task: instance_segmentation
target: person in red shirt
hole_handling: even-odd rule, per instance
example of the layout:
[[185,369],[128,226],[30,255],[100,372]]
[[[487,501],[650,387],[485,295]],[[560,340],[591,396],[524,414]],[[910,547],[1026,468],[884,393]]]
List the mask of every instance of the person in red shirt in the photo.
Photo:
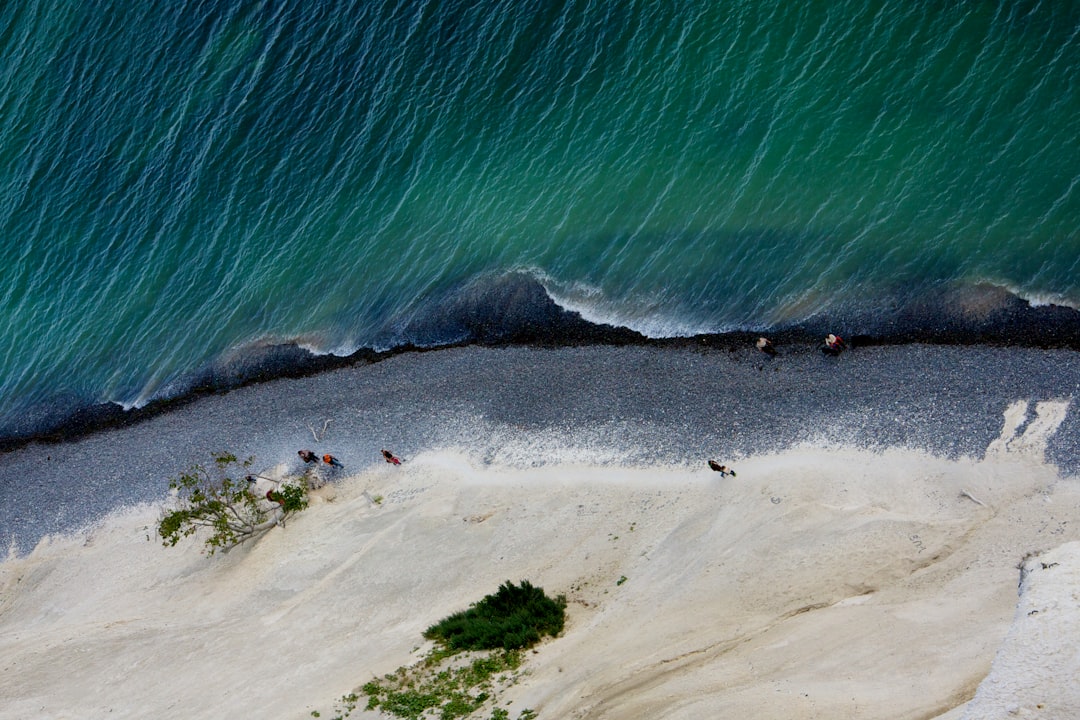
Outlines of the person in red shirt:
[[825,346],[821,349],[827,354],[837,355],[846,348],[846,344],[842,338],[836,335],[830,333],[825,339]]

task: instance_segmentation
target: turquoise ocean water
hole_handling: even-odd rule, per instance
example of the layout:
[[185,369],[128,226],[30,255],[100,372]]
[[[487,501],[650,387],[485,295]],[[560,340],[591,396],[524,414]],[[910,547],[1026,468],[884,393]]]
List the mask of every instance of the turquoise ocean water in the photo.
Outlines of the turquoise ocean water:
[[135,406],[182,391],[200,369],[251,346],[291,342],[332,354],[467,339],[439,311],[461,293],[517,272],[536,278],[566,308],[657,337],[767,327],[857,304],[888,312],[887,298],[955,283],[993,283],[1030,300],[1080,306],[1080,2],[1050,1],[639,2],[634,0],[570,2],[213,2],[28,2],[0,8],[0,434],[22,430],[48,415],[103,401]]

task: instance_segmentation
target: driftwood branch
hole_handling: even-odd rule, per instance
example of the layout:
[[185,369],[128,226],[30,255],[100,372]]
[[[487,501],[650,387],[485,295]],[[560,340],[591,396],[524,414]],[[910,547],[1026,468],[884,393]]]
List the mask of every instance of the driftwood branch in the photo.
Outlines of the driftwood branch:
[[332,421],[332,419],[325,419],[322,430],[317,432],[311,423],[305,423],[311,432],[315,441],[316,442],[320,442],[325,435],[328,426]]
[[974,496],[966,490],[961,489],[960,494],[961,497],[965,497],[971,500],[980,506],[987,507],[986,503],[985,503]]

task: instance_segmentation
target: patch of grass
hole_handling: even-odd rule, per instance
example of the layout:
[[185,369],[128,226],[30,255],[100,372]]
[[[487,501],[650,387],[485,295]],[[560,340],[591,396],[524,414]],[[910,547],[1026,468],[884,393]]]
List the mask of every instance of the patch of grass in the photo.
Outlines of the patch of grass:
[[[465,611],[450,616],[429,628],[423,635],[436,641],[435,647],[418,663],[364,684],[360,690],[368,699],[366,710],[386,713],[405,720],[453,720],[466,717],[497,701],[498,691],[517,681],[523,660],[523,650],[537,643],[545,635],[557,635],[564,627],[566,600],[562,595],[553,600],[525,580],[516,586],[508,581],[495,594],[489,595]],[[509,710],[493,706],[490,720],[510,720]],[[346,705],[345,718],[355,707],[356,694],[341,699]],[[519,712],[518,720],[533,720],[537,715],[532,709]]]
[[[350,693],[342,697],[337,703],[340,707],[338,714],[333,717],[332,720],[344,720],[349,717],[351,713],[355,710],[359,697],[356,693]],[[317,716],[316,711],[312,714]]]
[[360,690],[368,697],[367,710],[378,710],[406,720],[418,720],[423,717],[435,717],[446,720],[466,717],[480,708],[495,695],[497,687],[512,683],[522,662],[521,651],[514,650],[472,654],[463,659],[451,660],[454,656],[444,656],[438,660],[430,658],[409,668],[399,668],[397,672],[366,683]]

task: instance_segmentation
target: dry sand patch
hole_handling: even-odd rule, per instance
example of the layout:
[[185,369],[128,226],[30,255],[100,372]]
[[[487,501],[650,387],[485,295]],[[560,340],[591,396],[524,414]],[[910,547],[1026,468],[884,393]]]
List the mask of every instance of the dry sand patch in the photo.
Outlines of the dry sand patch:
[[151,537],[157,510],[145,507],[120,513],[79,536],[50,539],[29,555],[0,564],[0,652],[7,701],[0,717],[308,717],[367,680],[418,659],[424,627],[494,591],[502,581],[526,579],[570,600],[567,630],[530,655],[525,680],[503,693],[514,711],[529,707],[550,718],[922,718],[945,714],[975,694],[1013,620],[1020,559],[1080,537],[1078,485],[1030,458],[950,461],[909,451],[802,450],[742,460],[737,478],[720,478],[703,467],[597,467],[566,465],[522,470],[477,464],[453,452],[416,457],[403,468],[379,468],[326,487],[311,508],[254,545],[208,560],[195,543],[164,550]]

